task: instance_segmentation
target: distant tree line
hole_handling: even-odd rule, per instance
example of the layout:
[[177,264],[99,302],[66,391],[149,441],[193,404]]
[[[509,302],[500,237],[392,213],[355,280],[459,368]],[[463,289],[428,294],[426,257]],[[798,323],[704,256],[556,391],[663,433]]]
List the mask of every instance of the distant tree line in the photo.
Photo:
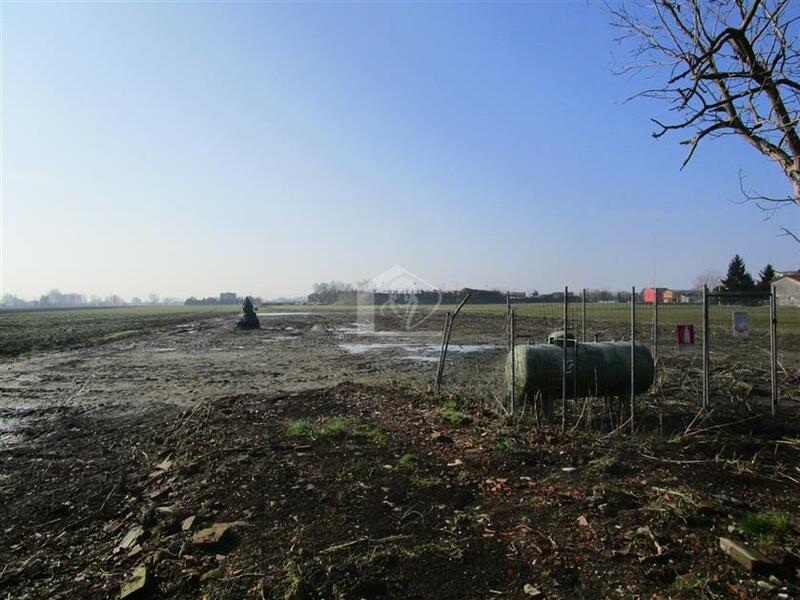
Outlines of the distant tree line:
[[[244,297],[236,296],[234,300],[223,298],[216,296],[211,296],[203,298],[199,298],[192,296],[182,302],[186,305],[223,305],[236,304],[240,305],[244,302]],[[261,297],[253,296],[249,296],[253,305],[257,306],[264,303]]]
[[[313,292],[307,297],[310,304],[341,304],[352,305],[356,303],[359,290],[374,294],[373,303],[382,304],[393,296],[403,303],[403,298],[412,294],[418,304],[457,304],[470,292],[470,304],[505,304],[509,292],[513,303],[560,303],[564,301],[564,292],[541,293],[535,290],[527,292],[495,290],[483,290],[468,288],[456,290],[377,290],[373,289],[363,290],[358,286],[335,281],[313,284]],[[631,291],[586,290],[586,299],[590,302],[630,302]],[[580,301],[581,292],[570,291],[570,301]]]
[[127,301],[116,294],[111,294],[104,297],[97,295],[87,295],[79,293],[62,293],[57,289],[53,289],[36,299],[28,300],[12,294],[4,294],[0,300],[0,305],[4,308],[60,308],[83,307],[103,307],[149,305],[172,305],[182,303],[182,298],[168,298],[160,299],[157,294],[149,294],[148,300],[144,301],[138,297],[134,297]]
[[727,272],[724,278],[715,271],[709,270],[699,275],[695,281],[695,285],[699,290],[705,285],[710,291],[718,293],[723,292],[755,292],[759,291],[768,292],[771,284],[777,275],[773,266],[768,263],[760,270],[756,279],[748,272],[744,260],[740,255],[736,254],[728,264]]

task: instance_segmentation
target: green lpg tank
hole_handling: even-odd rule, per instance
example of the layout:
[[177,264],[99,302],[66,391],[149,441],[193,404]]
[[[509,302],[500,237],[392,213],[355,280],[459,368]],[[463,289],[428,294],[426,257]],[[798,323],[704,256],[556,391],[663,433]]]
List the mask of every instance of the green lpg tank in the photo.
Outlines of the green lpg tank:
[[[566,358],[567,398],[584,397],[626,396],[630,393],[631,377],[631,342],[605,342],[579,343],[568,333]],[[538,394],[545,400],[562,398],[562,377],[564,361],[563,332],[555,332],[548,337],[549,344],[516,345],[514,351],[515,401],[531,398]],[[646,392],[653,383],[655,370],[653,358],[647,346],[637,342],[634,347],[635,391],[637,395]],[[511,374],[512,352],[508,353],[505,372],[507,387],[511,387]]]

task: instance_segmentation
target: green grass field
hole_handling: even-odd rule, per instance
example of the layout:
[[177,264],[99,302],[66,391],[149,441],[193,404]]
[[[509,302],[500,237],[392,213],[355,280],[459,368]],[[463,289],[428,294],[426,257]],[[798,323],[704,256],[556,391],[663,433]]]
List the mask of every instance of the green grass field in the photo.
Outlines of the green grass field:
[[[767,333],[769,325],[769,306],[765,303],[757,305],[709,305],[709,322],[712,329],[729,331],[732,326],[732,312],[747,312],[751,331]],[[682,324],[693,324],[699,329],[702,325],[702,304],[660,304],[658,308],[659,327],[670,327]],[[586,322],[630,323],[630,303],[586,303]],[[559,323],[563,320],[563,303],[518,303],[512,305],[517,316],[552,320]],[[289,305],[262,307],[261,312],[276,312],[355,311],[356,307],[352,305]],[[800,307],[778,306],[778,333],[800,333]],[[506,315],[506,304],[466,304],[462,310],[462,314]],[[653,305],[636,303],[636,319],[640,327],[649,327],[653,317]],[[569,306],[568,320],[574,324],[581,323],[581,303],[573,301]],[[456,310],[457,305],[443,304],[434,309],[438,313]],[[432,308],[428,305],[419,305],[420,311]]]
[[[732,313],[736,311],[748,312],[750,331],[767,333],[769,325],[769,307],[765,304],[756,306],[750,305],[709,305],[709,322],[712,329],[719,330],[729,330],[732,326]],[[702,304],[661,304],[658,308],[658,321],[660,327],[673,326],[681,324],[693,324],[699,329],[702,325]],[[631,313],[630,303],[586,303],[586,322],[630,323]],[[517,316],[546,319],[559,323],[563,321],[564,308],[562,303],[521,303],[511,305]],[[778,306],[778,333],[800,333],[800,307],[790,307]],[[467,304],[463,309],[464,313],[505,315],[507,309],[505,304]],[[641,327],[650,326],[653,316],[653,306],[648,304],[636,304],[636,320]],[[568,318],[570,323],[579,325],[582,315],[580,302],[569,304]],[[457,307],[453,305],[440,305],[436,311],[453,311]]]

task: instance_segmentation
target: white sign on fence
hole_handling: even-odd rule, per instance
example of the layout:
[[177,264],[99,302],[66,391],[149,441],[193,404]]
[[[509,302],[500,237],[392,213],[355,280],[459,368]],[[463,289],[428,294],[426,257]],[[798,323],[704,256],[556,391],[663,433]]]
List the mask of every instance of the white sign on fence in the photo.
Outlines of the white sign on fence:
[[737,338],[749,338],[749,321],[747,312],[735,311],[737,312],[733,312],[733,336]]

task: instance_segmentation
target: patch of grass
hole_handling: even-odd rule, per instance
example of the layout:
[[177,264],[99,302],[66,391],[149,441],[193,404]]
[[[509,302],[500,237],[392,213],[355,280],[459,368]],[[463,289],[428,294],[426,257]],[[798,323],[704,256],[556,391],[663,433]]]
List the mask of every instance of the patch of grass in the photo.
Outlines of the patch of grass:
[[516,439],[512,437],[504,437],[499,439],[495,442],[495,446],[498,450],[505,451],[513,451],[518,447],[518,443]]
[[751,541],[757,545],[766,545],[774,543],[783,537],[790,529],[792,525],[791,520],[788,516],[782,513],[774,512],[761,512],[757,513],[748,513],[741,521],[740,526],[746,536]]
[[455,400],[447,400],[442,406],[442,414],[445,420],[452,425],[461,425],[469,422],[470,418],[466,415],[458,410],[458,406]]
[[461,482],[465,482],[470,480],[470,476],[469,472],[465,470],[460,470],[456,476],[456,479]]
[[295,437],[311,437],[314,433],[315,427],[308,419],[296,419],[288,422],[286,428],[288,436]]
[[401,468],[407,469],[415,467],[417,464],[417,456],[412,453],[404,453],[400,458],[397,465]]
[[348,436],[348,423],[343,419],[337,417],[323,422],[317,429],[319,435],[323,437],[342,438]]
[[401,549],[400,552],[406,558],[418,560],[428,557],[446,556],[451,560],[459,561],[463,559],[465,548],[460,540],[447,538],[439,541],[428,542]]
[[416,478],[415,483],[421,487],[433,487],[442,484],[443,480],[439,477],[435,476],[429,476],[425,477]]
[[293,600],[301,596],[302,580],[299,568],[294,560],[288,560],[284,565],[284,571],[283,592],[282,596],[284,600]]
[[695,595],[699,594],[702,596],[707,589],[710,581],[710,577],[700,577],[695,574],[690,572],[682,575],[678,575],[675,579],[672,586],[673,590],[678,593]]
[[350,431],[350,436],[354,438],[369,441],[379,444],[385,442],[385,433],[376,427],[366,423],[358,423],[353,425]]

